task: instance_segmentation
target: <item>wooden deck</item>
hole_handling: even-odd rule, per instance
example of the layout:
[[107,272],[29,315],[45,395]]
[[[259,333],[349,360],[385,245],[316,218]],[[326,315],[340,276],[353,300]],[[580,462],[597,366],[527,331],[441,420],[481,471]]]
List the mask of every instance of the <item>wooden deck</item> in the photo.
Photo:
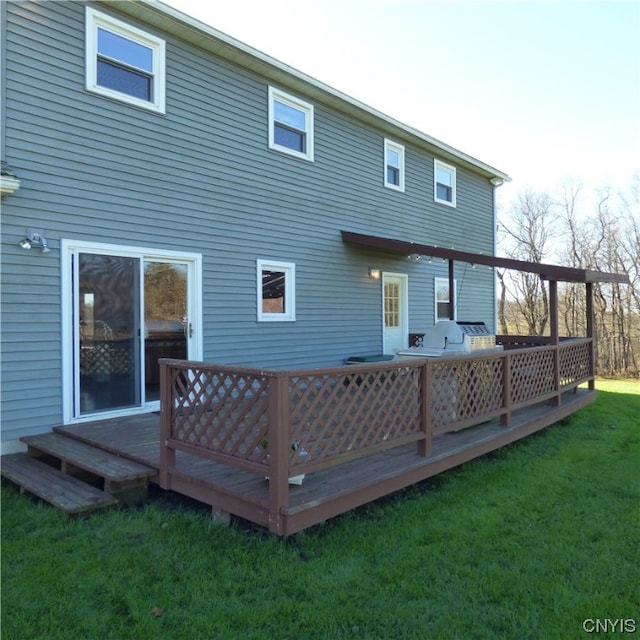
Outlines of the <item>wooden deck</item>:
[[[594,401],[597,395],[594,389],[574,388],[562,394],[560,403],[543,402],[512,411],[508,427],[497,417],[476,426],[455,432],[434,434],[429,455],[419,455],[415,442],[377,451],[365,456],[307,473],[302,486],[289,486],[287,503],[280,506],[276,527],[271,502],[270,482],[264,475],[221,462],[197,457],[183,451],[177,451],[169,488],[208,504],[216,511],[223,510],[250,521],[280,535],[291,534],[471,460],[523,438],[556,422]],[[55,428],[57,432],[157,469],[161,468],[160,415],[153,413]]]
[[[592,339],[567,339],[551,345],[536,345],[436,359],[426,358],[296,370],[272,370],[177,360],[160,360],[161,412],[101,420],[54,428],[55,433],[22,438],[30,450],[9,460],[14,482],[71,512],[82,512],[115,496],[121,504],[144,499],[148,482],[208,504],[214,514],[233,514],[279,535],[290,535],[514,442],[563,419],[595,400]],[[90,472],[105,495],[85,495],[70,476]],[[292,477],[303,477],[302,484],[292,484]],[[49,490],[58,485],[61,498]]]

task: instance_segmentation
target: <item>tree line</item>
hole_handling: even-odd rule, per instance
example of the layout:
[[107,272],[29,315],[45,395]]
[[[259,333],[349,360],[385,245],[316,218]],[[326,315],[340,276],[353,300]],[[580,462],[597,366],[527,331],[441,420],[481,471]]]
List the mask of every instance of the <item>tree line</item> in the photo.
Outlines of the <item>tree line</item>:
[[[604,376],[640,376],[640,177],[635,177],[624,190],[615,190],[609,185],[589,194],[579,185],[567,185],[558,193],[530,190],[521,191],[508,208],[498,213],[498,238],[499,254],[522,260],[553,263],[569,267],[627,274],[631,284],[600,283],[594,284],[594,304],[596,348],[596,372]],[[502,334],[543,336],[549,334],[549,283],[532,274],[498,269],[498,316],[499,330]],[[560,334],[567,337],[586,335],[586,300],[584,284],[558,283],[559,316]]]

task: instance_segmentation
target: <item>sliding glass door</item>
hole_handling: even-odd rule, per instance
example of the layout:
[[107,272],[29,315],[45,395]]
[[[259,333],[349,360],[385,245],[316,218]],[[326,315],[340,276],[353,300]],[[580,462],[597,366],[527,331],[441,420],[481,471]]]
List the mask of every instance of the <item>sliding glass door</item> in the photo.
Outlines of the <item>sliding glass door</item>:
[[79,249],[69,251],[71,283],[70,314],[73,364],[72,411],[70,419],[87,417],[95,414],[124,413],[156,408],[159,400],[159,358],[187,359],[197,357],[199,352],[195,345],[197,303],[194,282],[197,271],[194,259],[122,252]]

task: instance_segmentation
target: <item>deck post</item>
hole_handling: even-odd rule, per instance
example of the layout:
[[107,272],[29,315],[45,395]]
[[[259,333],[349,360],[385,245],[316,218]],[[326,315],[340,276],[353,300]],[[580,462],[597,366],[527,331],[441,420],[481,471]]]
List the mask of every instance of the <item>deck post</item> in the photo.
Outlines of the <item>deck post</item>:
[[421,428],[425,437],[417,442],[417,452],[419,456],[425,457],[431,454],[432,448],[433,425],[431,408],[432,402],[433,371],[432,366],[428,360],[420,368],[420,399],[421,405],[420,412]]
[[161,488],[165,489],[169,488],[169,468],[175,466],[175,450],[168,447],[168,441],[171,435],[171,408],[173,404],[173,400],[171,396],[171,387],[169,371],[169,365],[161,359],[159,363],[160,403],[160,449],[159,472],[158,481]]
[[289,476],[290,428],[290,414],[289,375],[287,371],[269,373],[268,390],[268,439],[269,461],[269,531],[280,535],[284,534],[281,508],[289,502],[289,491],[288,480]]
[[511,422],[511,355],[506,351],[503,358],[503,403],[504,411],[500,418],[500,422],[501,426],[509,426]]

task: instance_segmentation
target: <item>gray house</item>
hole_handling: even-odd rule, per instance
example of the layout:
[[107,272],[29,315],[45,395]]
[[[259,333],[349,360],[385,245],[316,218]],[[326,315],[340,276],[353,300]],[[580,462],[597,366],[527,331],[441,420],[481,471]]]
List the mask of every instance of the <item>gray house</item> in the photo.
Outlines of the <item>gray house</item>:
[[454,148],[393,119],[161,3],[144,0],[121,2],[0,2],[1,42],[2,260],[2,452],[18,447],[18,437],[49,431],[55,426],[158,411],[158,357],[269,367],[323,366],[342,363],[350,356],[395,352],[408,346],[411,333],[422,333],[454,309],[458,318],[494,325],[495,287],[492,269],[459,264],[453,276],[455,300],[451,300],[446,262],[427,256],[405,256],[343,241],[342,230],[493,255],[495,240],[495,188],[509,176]]

